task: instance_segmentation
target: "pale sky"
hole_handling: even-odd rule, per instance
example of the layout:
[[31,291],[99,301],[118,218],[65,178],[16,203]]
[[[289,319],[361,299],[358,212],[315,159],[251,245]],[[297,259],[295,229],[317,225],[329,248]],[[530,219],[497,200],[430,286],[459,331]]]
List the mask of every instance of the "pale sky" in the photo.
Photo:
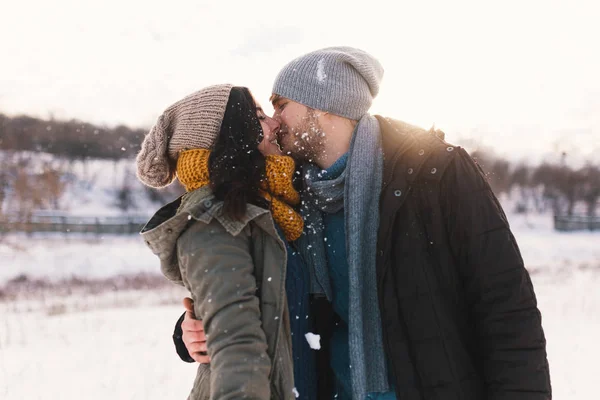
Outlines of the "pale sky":
[[228,82],[249,87],[267,111],[271,85],[279,69],[288,61],[311,50],[334,45],[357,46],[375,55],[386,69],[381,91],[371,111],[429,128],[433,124],[446,132],[449,141],[458,144],[472,137],[501,154],[530,159],[565,150],[589,159],[600,151],[600,7],[593,1],[461,1],[328,1],[264,2],[260,1],[42,0],[0,1],[0,112],[66,119],[75,118],[99,124],[150,127],[165,107],[205,85]]

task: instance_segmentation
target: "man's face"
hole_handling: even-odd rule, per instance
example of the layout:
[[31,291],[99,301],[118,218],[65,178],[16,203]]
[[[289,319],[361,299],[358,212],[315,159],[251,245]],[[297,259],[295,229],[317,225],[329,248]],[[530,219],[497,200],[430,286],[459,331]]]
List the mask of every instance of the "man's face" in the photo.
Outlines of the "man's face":
[[299,161],[305,161],[312,162],[317,154],[324,152],[326,141],[326,136],[319,122],[318,115],[319,111],[311,109],[301,104],[282,97],[276,97],[273,101],[273,106],[275,111],[273,117],[280,125],[280,129],[278,135],[279,139],[279,143],[284,153],[290,155]]

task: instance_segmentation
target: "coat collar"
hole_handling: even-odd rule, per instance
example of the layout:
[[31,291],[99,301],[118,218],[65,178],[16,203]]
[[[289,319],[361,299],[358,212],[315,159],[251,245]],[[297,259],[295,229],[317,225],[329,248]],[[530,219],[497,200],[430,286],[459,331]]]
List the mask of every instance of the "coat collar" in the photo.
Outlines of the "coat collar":
[[222,215],[223,202],[216,200],[210,188],[208,187],[203,187],[186,194],[159,209],[144,227],[140,233],[146,237],[159,236],[151,234],[154,232],[160,232],[168,223],[179,215],[186,214],[188,220],[192,219],[206,223],[210,223],[213,218],[218,220],[230,234],[236,236],[243,230],[248,223],[261,215],[268,213],[270,211],[248,203],[247,212],[241,220],[232,220]]
[[231,220],[221,214],[223,202],[216,200],[209,187],[204,187],[188,193],[159,209],[144,227],[140,233],[145,242],[152,252],[160,258],[162,272],[170,280],[181,284],[182,280],[177,257],[177,241],[180,236],[187,228],[191,220],[199,221],[208,224],[214,219],[218,220],[229,233],[234,236],[239,235],[250,222],[255,220],[258,226],[279,241],[280,239],[268,210],[249,204],[246,213],[240,221]]
[[419,148],[421,139],[426,131],[423,129],[398,120],[376,116],[379,121],[382,135],[382,144],[384,156],[384,163],[383,192],[392,181],[397,181],[397,177],[394,176],[396,169],[396,164],[402,156],[405,165],[407,164],[406,170],[402,177],[406,184],[412,183],[422,165],[428,156],[423,148]]

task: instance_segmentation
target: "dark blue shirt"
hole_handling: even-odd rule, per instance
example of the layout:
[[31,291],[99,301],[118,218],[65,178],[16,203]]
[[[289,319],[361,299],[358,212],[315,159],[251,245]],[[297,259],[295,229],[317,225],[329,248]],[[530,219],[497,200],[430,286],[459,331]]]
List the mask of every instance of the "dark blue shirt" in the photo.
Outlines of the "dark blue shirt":
[[285,286],[290,317],[290,324],[292,339],[292,349],[295,387],[299,395],[298,399],[309,400],[317,399],[317,380],[315,351],[311,349],[304,335],[312,330],[312,319],[310,313],[310,277],[308,269],[299,253],[285,239],[281,231],[279,230],[282,240],[286,243],[287,257],[287,270]]
[[[349,308],[349,268],[347,260],[344,208],[334,213],[323,213],[324,235],[326,254],[329,274],[332,287],[332,307],[339,318],[334,323],[331,341],[331,366],[335,377],[336,399],[340,400],[351,399],[351,385],[348,332]],[[329,180],[337,178],[345,171],[349,154],[345,154],[330,167],[321,174],[321,180]]]
[[[339,319],[335,323],[332,334],[331,343],[331,365],[335,378],[335,385],[337,393],[333,394],[336,400],[352,400],[352,390],[349,353],[349,268],[346,247],[346,238],[344,208],[335,213],[323,213],[324,231],[324,237],[328,267],[332,288],[332,306]],[[321,180],[329,180],[337,178],[343,173],[346,168],[348,159],[348,152],[341,157],[329,168],[321,174]],[[389,400],[396,400],[395,392],[386,393],[369,393],[366,399]]]

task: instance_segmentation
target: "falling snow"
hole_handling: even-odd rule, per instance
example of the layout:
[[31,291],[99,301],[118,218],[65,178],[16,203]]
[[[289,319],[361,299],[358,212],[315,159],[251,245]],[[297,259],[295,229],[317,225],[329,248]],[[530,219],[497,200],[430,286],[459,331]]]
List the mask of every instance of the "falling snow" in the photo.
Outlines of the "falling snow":
[[309,333],[305,334],[305,337],[308,342],[310,347],[315,350],[319,350],[321,349],[320,340],[320,335],[317,335],[312,333]]

